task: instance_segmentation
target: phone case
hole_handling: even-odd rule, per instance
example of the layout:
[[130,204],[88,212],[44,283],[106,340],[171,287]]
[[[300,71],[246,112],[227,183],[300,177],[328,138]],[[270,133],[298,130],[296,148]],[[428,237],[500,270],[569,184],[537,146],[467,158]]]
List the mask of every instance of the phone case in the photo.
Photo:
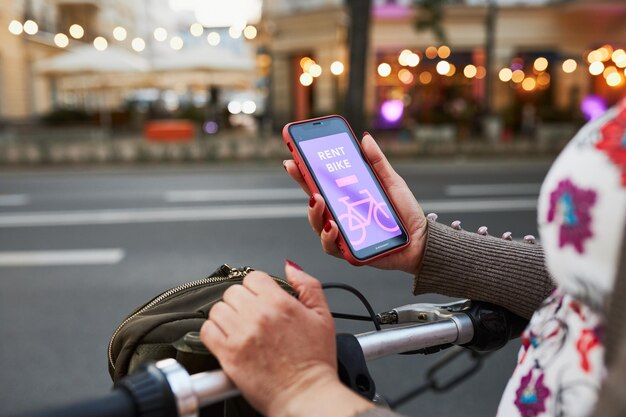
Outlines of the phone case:
[[[360,141],[345,118],[339,115],[331,115],[321,117],[292,122],[285,125],[282,131],[283,138],[302,176],[307,185],[312,192],[322,195],[315,182],[289,133],[289,127],[293,125],[321,120],[334,117],[338,117],[343,119],[356,141],[360,149],[362,155],[364,155]],[[338,239],[337,243],[340,250],[345,259],[351,264],[356,266],[360,266],[369,264],[376,260],[400,251],[410,244],[410,234],[399,216],[398,218],[404,230],[407,231],[407,242],[403,245],[398,247],[363,260],[359,259],[355,257],[341,232],[338,235]],[[376,172],[372,167],[368,159],[364,157],[364,161],[369,165],[389,202],[396,213],[398,213],[393,203],[382,184]],[[331,219],[337,223],[337,219],[334,219],[328,208],[328,202],[324,215],[325,219]]]

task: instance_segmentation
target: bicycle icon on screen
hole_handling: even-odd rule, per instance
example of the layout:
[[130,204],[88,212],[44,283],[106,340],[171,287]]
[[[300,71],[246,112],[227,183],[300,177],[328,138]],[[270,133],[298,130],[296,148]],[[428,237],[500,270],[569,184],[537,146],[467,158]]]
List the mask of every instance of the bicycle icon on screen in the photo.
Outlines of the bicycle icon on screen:
[[[337,200],[347,206],[347,212],[339,216],[338,220],[345,228],[347,225],[347,237],[352,245],[358,245],[364,242],[367,236],[367,229],[372,222],[372,218],[379,227],[388,232],[395,232],[399,230],[399,226],[389,212],[386,203],[382,201],[377,202],[374,198],[369,190],[363,189],[358,192],[366,197],[355,202],[350,202],[350,196],[345,196]],[[367,211],[365,216],[357,207],[367,205]]]

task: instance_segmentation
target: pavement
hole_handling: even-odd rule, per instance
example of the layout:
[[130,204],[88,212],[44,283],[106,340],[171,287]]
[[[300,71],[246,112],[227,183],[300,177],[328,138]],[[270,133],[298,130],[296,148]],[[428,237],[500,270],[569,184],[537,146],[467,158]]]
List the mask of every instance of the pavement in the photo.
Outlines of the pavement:
[[[415,301],[430,302],[445,300],[442,296],[426,295],[415,298],[410,294],[411,276],[396,272],[354,267],[324,254],[306,219],[307,197],[297,189],[278,163],[246,163],[151,166],[83,167],[74,166],[11,170],[5,167],[0,176],[0,335],[0,364],[0,414],[12,414],[88,398],[110,389],[105,348],[111,334],[120,321],[137,306],[161,292],[180,283],[204,277],[222,263],[251,266],[281,276],[285,257],[293,260],[321,280],[346,282],[362,290],[377,311]],[[459,218],[467,231],[486,225],[493,236],[510,230],[517,239],[536,232],[536,197],[550,163],[546,161],[467,162],[467,161],[398,162],[394,164],[426,210],[439,213],[439,220],[447,224]],[[499,398],[514,367],[519,343],[513,342],[492,356],[475,377],[444,394],[427,393],[399,409],[402,413],[425,416],[446,415],[463,417],[495,415]],[[427,368],[442,356],[437,354],[429,356],[398,356],[375,361],[369,365],[380,392],[393,399],[423,381]],[[361,306],[345,294],[329,291],[330,306],[337,311],[361,314]],[[370,330],[368,324],[337,323],[340,331],[362,332]],[[463,359],[451,366],[452,373],[460,371],[469,364]]]

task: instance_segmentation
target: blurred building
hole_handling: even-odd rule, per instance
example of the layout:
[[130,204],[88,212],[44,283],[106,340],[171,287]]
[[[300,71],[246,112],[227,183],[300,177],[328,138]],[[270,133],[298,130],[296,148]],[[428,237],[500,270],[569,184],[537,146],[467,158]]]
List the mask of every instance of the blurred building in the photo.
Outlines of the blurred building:
[[[495,1],[501,4],[495,11],[495,42],[491,75],[486,78],[486,23],[488,12],[485,1],[471,0],[445,3],[441,24],[446,40],[438,39],[430,30],[416,31],[416,20],[425,14],[409,0],[374,0],[367,65],[366,107],[370,124],[382,128],[412,128],[416,125],[437,125],[454,121],[456,134],[471,134],[484,110],[485,85],[489,77],[493,90],[493,112],[499,116],[504,128],[518,132],[535,130],[540,120],[558,122],[571,120],[580,110],[582,101],[592,94],[609,106],[625,93],[626,41],[626,2],[614,0],[528,1]],[[278,122],[335,112],[340,102],[348,69],[346,46],[348,15],[341,0],[300,1],[292,0],[267,0],[265,19],[273,61],[272,107]],[[321,65],[322,71],[307,87],[300,81],[306,56]],[[340,76],[331,74],[330,65],[334,60],[340,60],[346,69]],[[590,74],[589,53],[599,54],[593,69],[595,75]],[[311,80],[305,76],[304,84]]]

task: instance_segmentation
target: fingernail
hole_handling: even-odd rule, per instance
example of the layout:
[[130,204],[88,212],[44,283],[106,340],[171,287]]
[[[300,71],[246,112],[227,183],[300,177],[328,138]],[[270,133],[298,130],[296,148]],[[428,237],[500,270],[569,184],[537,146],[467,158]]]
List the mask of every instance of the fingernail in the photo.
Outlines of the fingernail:
[[287,171],[286,164],[287,161],[285,159],[283,162],[283,167],[285,170],[286,171]]
[[451,223],[451,227],[456,230],[462,230],[461,226],[461,222],[458,220],[456,220]]
[[325,232],[329,232],[331,230],[332,226],[330,220],[327,220],[324,226],[324,230]]
[[427,215],[427,219],[434,222],[438,219],[438,215],[435,213],[430,213]]
[[527,235],[523,237],[524,242],[531,244],[535,244],[536,242],[536,238],[532,235]]
[[506,232],[502,235],[502,239],[509,241],[511,241],[513,240],[511,232]]
[[286,259],[285,262],[287,265],[297,270],[302,271],[304,270],[299,266],[299,265],[288,259]]
[[315,197],[314,193],[313,196],[312,194],[309,200],[309,207],[312,208],[313,208],[316,202]]
[[486,236],[488,235],[488,228],[485,226],[480,226],[477,232],[479,235]]
[[371,135],[368,131],[364,131],[363,137],[364,136],[368,135],[371,136]]

